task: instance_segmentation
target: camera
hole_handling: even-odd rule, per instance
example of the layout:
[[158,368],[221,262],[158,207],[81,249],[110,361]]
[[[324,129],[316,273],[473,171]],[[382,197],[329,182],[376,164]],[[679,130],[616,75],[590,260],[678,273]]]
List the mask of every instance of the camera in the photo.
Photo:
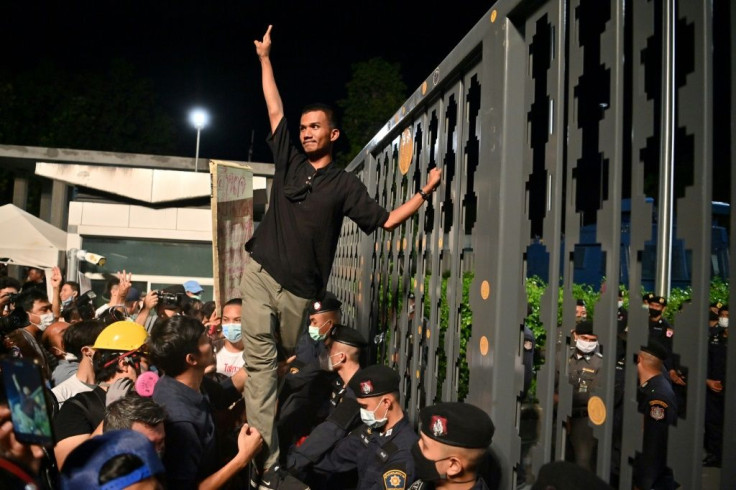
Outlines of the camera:
[[7,303],[15,303],[19,295],[19,293],[10,293],[5,296],[7,299]]
[[185,294],[181,293],[173,293],[159,290],[156,293],[159,299],[159,305],[163,306],[164,308],[168,307],[172,309],[182,306],[185,300]]
[[96,309],[94,305],[93,301],[96,295],[91,289],[78,297],[74,303],[79,314],[82,320],[90,320],[95,318]]
[[6,335],[15,330],[29,325],[30,323],[28,315],[22,307],[17,306],[10,314],[4,317],[0,317],[0,335],[2,336]]

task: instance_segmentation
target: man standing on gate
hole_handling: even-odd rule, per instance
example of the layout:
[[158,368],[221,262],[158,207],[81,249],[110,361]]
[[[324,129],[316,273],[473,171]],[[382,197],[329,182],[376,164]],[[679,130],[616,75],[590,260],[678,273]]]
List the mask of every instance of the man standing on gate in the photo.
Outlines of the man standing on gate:
[[249,412],[249,422],[261,432],[267,447],[261,469],[267,469],[277,461],[279,448],[274,422],[277,394],[277,358],[293,351],[309,299],[322,297],[329,277],[344,216],[349,217],[368,235],[380,227],[391,231],[416,212],[439,184],[442,172],[436,168],[430,170],[427,184],[402,205],[389,212],[371,198],[365,186],[356,176],[337,167],[332,158],[333,145],[341,133],[335,123],[332,109],[323,105],[312,105],[303,109],[299,126],[301,149],[292,143],[270,59],[271,41],[269,26],[261,41],[254,41],[262,72],[262,84],[272,133],[268,140],[274,155],[275,170],[268,211],[246,247],[251,259],[245,269],[241,284],[244,311],[248,312],[243,321],[246,368],[249,378],[245,391],[246,406],[258,408]]

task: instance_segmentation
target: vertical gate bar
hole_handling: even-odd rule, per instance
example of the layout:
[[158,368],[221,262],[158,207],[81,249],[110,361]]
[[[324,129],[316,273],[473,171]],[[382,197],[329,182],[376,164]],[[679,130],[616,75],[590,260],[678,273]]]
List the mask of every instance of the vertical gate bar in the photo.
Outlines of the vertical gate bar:
[[[629,255],[631,258],[629,270],[630,309],[629,309],[623,404],[623,427],[641,427],[642,416],[639,412],[636,398],[638,383],[637,368],[632,358],[647,341],[648,334],[646,313],[639,306],[643,292],[641,288],[642,272],[641,256],[644,250],[645,242],[650,239],[652,227],[652,205],[646,201],[644,190],[644,165],[642,150],[646,148],[648,139],[654,136],[654,102],[647,97],[645,82],[646,67],[642,59],[642,52],[647,46],[648,38],[654,34],[654,19],[653,4],[647,0],[633,0],[626,6],[631,9],[632,29],[632,51],[627,58],[627,63],[631,63],[632,89],[631,100],[632,128],[631,135],[632,141],[630,158],[632,162],[631,181],[631,206]],[[640,430],[632,431],[623,430],[621,445],[621,469],[619,485],[622,489],[631,487],[633,473],[631,463],[637,451],[641,451],[642,443],[642,434]]]
[[[694,57],[693,71],[688,73],[684,85],[676,89],[676,96],[680,102],[672,115],[679,130],[676,139],[684,141],[689,135],[693,138],[693,183],[677,202],[677,237],[683,240],[684,249],[692,252],[691,278],[692,292],[691,301],[676,313],[674,325],[673,353],[679,356],[681,366],[688,370],[685,417],[679,419],[675,427],[670,427],[668,445],[668,466],[674,470],[676,480],[685,488],[698,488],[702,483],[703,428],[705,417],[705,386],[708,337],[703,330],[708,323],[708,311],[711,273],[712,167],[712,31],[712,6],[709,0],[691,1],[678,1],[676,8],[678,14],[673,22],[691,26]],[[685,56],[688,38],[683,34],[678,48],[681,56]],[[676,156],[685,160],[688,156]],[[681,451],[685,446],[690,451]]]

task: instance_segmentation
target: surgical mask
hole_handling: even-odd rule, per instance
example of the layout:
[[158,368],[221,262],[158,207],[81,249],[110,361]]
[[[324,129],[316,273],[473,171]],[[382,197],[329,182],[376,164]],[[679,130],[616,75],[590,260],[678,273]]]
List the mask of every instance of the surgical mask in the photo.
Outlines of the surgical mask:
[[310,338],[315,341],[321,341],[326,338],[327,334],[321,334],[320,331],[330,320],[328,320],[320,326],[309,326],[308,331]]
[[598,341],[587,341],[580,339],[576,339],[576,348],[581,352],[586,354],[594,351],[598,345]]
[[729,324],[729,317],[720,317],[718,320],[719,327],[728,328]]
[[649,308],[648,303],[643,303],[642,305],[642,309],[644,310],[648,310]]
[[71,296],[61,302],[61,306],[64,308],[68,307],[72,302],[73,301],[73,297]]
[[649,317],[651,318],[655,318],[661,315],[663,311],[652,308],[649,308]]
[[341,353],[329,356],[327,351],[325,351],[320,354],[318,359],[320,367],[323,371],[327,371],[330,372],[334,371],[336,365],[338,365],[343,361],[339,361],[336,363],[332,363],[332,358],[341,354]]
[[623,307],[623,300],[619,300],[617,304],[618,309]]
[[39,329],[42,332],[46,330],[48,326],[50,326],[54,321],[54,316],[52,312],[47,313],[42,315],[39,315],[40,320],[40,324],[35,324]]
[[379,403],[375,410],[371,411],[363,408],[360,408],[361,421],[370,428],[374,429],[382,427],[387,423],[388,406],[382,418],[376,418],[375,412],[380,408],[381,403]]
[[231,324],[222,324],[222,330],[223,336],[232,343],[236,343],[242,339],[242,329],[240,323],[233,323]]
[[424,482],[432,482],[446,479],[446,475],[442,475],[437,471],[436,463],[449,458],[444,458],[437,460],[431,460],[425,457],[419,448],[418,444],[414,444],[411,448],[411,453],[414,464],[414,476]]

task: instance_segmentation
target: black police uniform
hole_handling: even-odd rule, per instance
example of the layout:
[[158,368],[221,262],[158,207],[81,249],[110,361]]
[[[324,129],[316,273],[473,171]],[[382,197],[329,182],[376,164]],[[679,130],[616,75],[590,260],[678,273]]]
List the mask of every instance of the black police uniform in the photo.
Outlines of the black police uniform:
[[355,430],[347,437],[341,440],[329,454],[314,466],[314,471],[325,474],[347,472],[355,468],[358,472],[358,481],[357,490],[383,490],[388,489],[404,490],[414,479],[414,466],[410,451],[412,446],[417,443],[418,437],[410,425],[407,414],[403,418],[382,435],[364,425]]
[[[282,464],[286,462],[286,456],[291,445],[310,433],[312,429],[325,420],[333,406],[327,401],[334,397],[332,393],[336,384],[341,386],[342,382],[337,374],[325,371],[320,364],[320,358],[328,354],[323,340],[313,340],[309,334],[309,319],[307,319],[297,342],[295,353],[296,357],[284,377],[284,383],[279,395],[279,410],[277,416],[277,428],[279,435],[280,452]],[[342,304],[333,293],[327,291],[322,299],[311,302],[307,308],[308,316],[340,310]]]
[[[706,389],[705,434],[705,449],[708,454],[706,464],[720,466],[722,453],[725,391],[715,392],[710,389]],[[709,335],[707,369],[707,379],[721,381],[725,387],[726,363],[728,336],[728,329],[719,326],[709,327]]]
[[[403,413],[402,418],[392,426],[381,431],[375,430],[363,424],[337,443],[334,448],[312,467],[313,474],[329,475],[357,470],[358,476],[357,490],[405,490],[414,479],[414,464],[410,449],[418,442],[418,437],[410,425],[407,414]],[[400,377],[393,369],[384,365],[372,365],[356,373],[350,381],[349,386],[360,400],[368,398],[377,398],[399,391]]]
[[581,355],[575,347],[568,361],[568,380],[573,386],[573,397],[569,439],[572,446],[576,463],[591,471],[595,468],[595,459],[596,441],[592,429],[588,423],[588,401],[591,395],[591,390],[598,386],[598,374],[602,366],[603,356],[597,351]]
[[670,380],[661,375],[656,375],[639,387],[637,395],[639,406],[639,410],[644,416],[644,424],[642,450],[637,456],[634,466],[634,482],[637,487],[643,489],[657,488],[663,490],[676,488],[672,470],[667,467],[667,443],[669,426],[675,423],[677,416],[677,409],[676,398]]

